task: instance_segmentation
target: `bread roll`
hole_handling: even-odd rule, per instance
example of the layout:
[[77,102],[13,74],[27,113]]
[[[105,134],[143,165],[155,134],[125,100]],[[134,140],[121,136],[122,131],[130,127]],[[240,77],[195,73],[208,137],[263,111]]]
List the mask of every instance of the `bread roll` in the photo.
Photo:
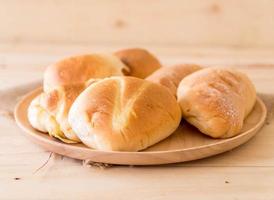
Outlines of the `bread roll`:
[[44,74],[44,91],[47,92],[59,86],[78,84],[84,83],[90,79],[99,78],[103,78],[115,75],[123,75],[122,71],[127,71],[128,67],[121,62],[116,56],[104,54],[90,54],[88,55],[82,55],[69,57],[58,62],[52,65],[47,68]]
[[60,86],[54,89],[47,93],[44,92],[34,99],[31,103],[28,109],[28,117],[30,122],[33,127],[43,132],[48,132],[52,136],[57,138],[67,143],[75,143],[80,141],[73,131],[68,123],[67,116],[68,116],[68,112],[72,104],[76,98],[85,88],[85,84],[75,84],[73,85]]
[[92,54],[88,55],[83,55],[70,57],[60,61],[48,67],[45,72],[44,77],[44,93],[35,99],[29,108],[29,120],[33,127],[44,132],[49,132],[50,135],[68,143],[74,143],[80,141],[69,125],[67,120],[68,112],[75,98],[90,84],[96,80],[96,78],[102,78],[114,75],[122,75],[122,71],[127,68],[116,56],[100,54]]
[[132,77],[114,77],[101,80],[91,85],[80,94],[71,107],[69,114],[69,123],[82,142],[91,148],[108,151],[138,151],[146,148],[156,143],[169,136],[179,125],[181,118],[181,113],[180,108],[175,98],[165,87],[152,83],[148,81]]
[[196,72],[188,76],[180,82],[177,92],[178,101],[181,108],[183,117],[190,123],[199,129],[201,132],[214,138],[225,138],[232,137],[240,133],[245,117],[251,112],[256,100],[256,93],[255,88],[246,75],[232,69],[226,69],[208,68]]
[[40,104],[40,100],[42,96],[43,93],[37,96],[37,97],[33,99],[29,107],[28,108],[28,119],[31,125],[36,129],[42,132],[47,132],[47,128],[45,123],[43,122],[46,120],[48,120],[49,114],[47,113],[45,109],[42,108]]
[[133,48],[131,49],[127,49],[118,51],[114,53],[128,68],[123,70],[124,75],[132,76],[140,78],[144,78],[148,76],[161,67],[161,65],[157,58],[151,54],[151,53],[144,49],[137,48]]
[[40,105],[40,101],[42,101],[44,93],[35,98],[31,103],[28,109],[28,117],[31,124],[34,128],[42,132],[48,132],[50,136],[57,138],[67,143],[75,143],[79,140],[77,138],[74,142],[74,140],[69,140],[64,134],[61,130],[59,123],[56,121],[55,117],[48,112],[45,108]]
[[176,65],[169,67],[163,67],[159,69],[145,79],[161,85],[162,85],[166,87],[170,90],[172,94],[176,96],[177,90],[177,88],[181,80],[188,75],[200,69],[201,69],[201,67],[197,65],[191,64],[179,64],[181,65]]

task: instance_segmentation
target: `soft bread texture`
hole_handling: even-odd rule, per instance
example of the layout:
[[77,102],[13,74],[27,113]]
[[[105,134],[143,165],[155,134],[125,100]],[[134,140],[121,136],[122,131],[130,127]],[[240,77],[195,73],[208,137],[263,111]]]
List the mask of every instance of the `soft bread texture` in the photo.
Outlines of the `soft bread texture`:
[[[29,107],[28,108],[28,117],[29,121],[32,126],[33,127],[38,130],[42,132],[47,132],[47,128],[45,123],[43,122],[45,121],[49,114],[47,113],[46,113],[45,109],[42,108],[40,104],[40,100],[42,95],[41,93],[40,95],[33,99]],[[45,120],[41,120],[41,118],[45,119]]]
[[86,85],[84,84],[73,84],[75,85],[60,86],[54,89],[47,93],[44,92],[37,97],[32,101],[30,106],[28,110],[28,117],[32,126],[37,129],[43,132],[48,132],[52,136],[57,138],[67,143],[74,143],[80,141],[69,125],[67,118],[69,110],[72,104],[78,95],[85,89]]
[[161,67],[161,65],[157,58],[149,52],[147,50],[138,48],[133,48],[131,49],[127,49],[118,51],[114,53],[128,68],[123,70],[124,75],[132,76],[144,79],[145,78]]
[[91,54],[87,55],[82,55],[69,57],[58,62],[48,67],[47,68],[44,74],[44,91],[47,92],[56,87],[66,85],[80,84],[84,83],[90,79],[103,78],[116,75],[123,75],[122,71],[127,71],[128,67],[121,62],[117,57],[113,55],[103,54]]
[[251,111],[256,101],[256,92],[254,86],[247,76],[240,72],[239,72],[232,69],[208,68],[206,69],[200,70],[188,76],[180,82],[177,92],[178,101],[181,108],[183,117],[191,124],[198,128],[201,132],[214,138],[225,138],[232,137],[239,134],[242,128],[244,120]]
[[69,114],[69,123],[82,142],[88,146],[95,149],[110,151],[138,151],[146,148],[158,142],[167,137],[175,131],[179,124],[181,119],[181,111],[176,99],[165,87],[152,83],[148,81],[132,77],[113,77],[101,80],[91,85],[80,94],[71,107]]
[[36,129],[42,132],[48,132],[50,136],[57,138],[67,143],[74,143],[77,141],[68,140],[64,134],[60,129],[59,125],[56,121],[55,117],[48,112],[45,108],[41,106],[40,101],[43,101],[44,93],[35,98],[31,103],[28,109],[28,117],[31,125]]
[[69,125],[67,118],[70,107],[78,95],[89,85],[98,79],[115,75],[122,75],[122,71],[127,68],[116,56],[104,54],[91,54],[89,55],[83,55],[70,57],[60,61],[48,67],[44,74],[44,93],[34,100],[30,107],[28,116],[33,127],[44,132],[49,132],[50,135],[68,143],[74,143],[80,141]]
[[200,66],[192,64],[178,64],[180,65],[176,65],[168,67],[163,67],[159,69],[145,79],[164,86],[168,88],[172,94],[176,96],[177,92],[178,84],[179,86],[180,81],[188,75],[198,70],[202,69]]

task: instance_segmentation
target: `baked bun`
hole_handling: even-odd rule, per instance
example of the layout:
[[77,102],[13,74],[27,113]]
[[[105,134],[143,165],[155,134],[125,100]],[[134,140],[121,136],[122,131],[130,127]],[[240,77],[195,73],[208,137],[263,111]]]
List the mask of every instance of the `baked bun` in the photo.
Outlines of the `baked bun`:
[[[37,97],[33,99],[28,108],[28,119],[31,125],[36,129],[42,132],[47,132],[47,128],[45,123],[43,122],[46,120],[42,120],[42,118],[44,119],[48,117],[49,116],[47,112],[42,108],[40,104],[41,98],[43,93],[37,96]],[[48,118],[47,120],[49,120]]]
[[144,79],[145,78],[161,67],[161,65],[157,58],[151,54],[151,53],[144,49],[137,48],[133,48],[131,49],[127,49],[118,51],[114,53],[128,68],[123,70],[124,74],[125,75],[132,76]]
[[69,109],[76,98],[85,88],[85,84],[75,84],[73,85],[60,86],[54,89],[47,93],[43,92],[32,101],[28,109],[28,117],[30,122],[33,127],[43,132],[48,132],[50,136],[56,137],[64,142],[69,143],[81,142],[73,131],[68,123],[67,117]]
[[256,100],[256,93],[255,88],[247,76],[239,72],[232,69],[208,68],[196,72],[188,76],[180,82],[177,92],[177,96],[182,112],[183,117],[191,124],[198,128],[201,132],[214,138],[226,138],[234,136],[240,133],[245,117],[251,112]]
[[67,143],[74,143],[80,141],[69,125],[67,118],[69,109],[76,98],[86,87],[97,79],[117,75],[122,75],[122,71],[127,68],[116,56],[101,54],[91,54],[89,55],[83,55],[70,57],[60,61],[48,67],[45,72],[44,77],[44,92],[31,103],[28,112],[29,120],[33,127],[44,132],[49,132],[50,135],[59,139]]
[[191,64],[178,64],[180,65],[176,65],[169,67],[163,67],[159,69],[145,79],[164,86],[168,88],[171,92],[173,94],[176,96],[177,90],[177,88],[181,80],[188,75],[196,71],[201,69],[201,67],[197,65]]
[[69,57],[58,62],[48,67],[47,68],[44,74],[44,91],[47,92],[59,86],[67,85],[80,84],[84,83],[90,79],[103,78],[115,75],[123,75],[122,71],[127,71],[128,67],[121,62],[117,57],[113,55],[103,54],[91,54],[87,55],[82,55]]
[[96,82],[83,91],[77,98],[70,109],[69,116],[69,123],[82,142],[88,146],[95,149],[110,151],[138,151],[146,148],[162,140],[172,134],[179,125],[181,118],[181,113],[180,108],[175,98],[165,87],[152,83],[148,81],[132,77],[111,77]]
[[31,125],[36,129],[42,132],[48,132],[50,136],[57,138],[62,141],[66,143],[76,143],[80,140],[78,138],[74,140],[67,139],[67,138],[61,130],[59,123],[56,120],[55,116],[53,115],[44,108],[40,103],[41,101],[45,101],[43,99],[45,93],[43,93],[35,98],[31,103],[28,109],[28,118]]

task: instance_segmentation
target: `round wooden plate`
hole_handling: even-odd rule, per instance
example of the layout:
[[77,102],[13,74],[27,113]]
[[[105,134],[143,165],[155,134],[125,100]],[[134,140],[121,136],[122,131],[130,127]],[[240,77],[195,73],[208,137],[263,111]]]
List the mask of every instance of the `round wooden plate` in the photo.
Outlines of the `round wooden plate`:
[[15,109],[15,118],[19,127],[23,129],[27,136],[46,150],[70,157],[83,160],[88,160],[96,162],[115,164],[138,165],[149,165],[173,163],[181,162],[199,159],[218,154],[232,149],[244,143],[254,136],[263,125],[266,117],[266,108],[263,102],[258,98],[255,106],[252,112],[245,121],[240,135],[227,139],[213,139],[202,134],[195,128],[183,121],[177,130],[168,138],[154,145],[149,148],[139,152],[127,152],[103,151],[91,149],[81,144],[66,144],[49,136],[48,134],[42,133],[32,128],[27,117],[27,110],[30,103],[34,97],[41,93],[42,89],[40,88],[27,94],[17,105]]

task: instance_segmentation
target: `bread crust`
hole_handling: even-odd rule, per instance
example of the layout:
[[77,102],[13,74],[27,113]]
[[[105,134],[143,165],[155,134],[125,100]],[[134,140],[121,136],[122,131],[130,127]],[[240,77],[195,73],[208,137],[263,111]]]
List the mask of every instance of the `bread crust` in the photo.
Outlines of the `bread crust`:
[[129,49],[126,49],[118,51],[114,53],[128,68],[123,70],[124,75],[131,76],[144,79],[145,78],[161,67],[161,64],[157,58],[149,52],[147,50],[139,48],[133,48]]
[[201,132],[214,138],[225,138],[232,137],[240,133],[245,117],[251,112],[256,100],[256,94],[255,87],[246,75],[233,69],[207,68],[196,72],[188,76],[180,82],[177,92],[178,101],[181,108],[183,117],[190,123],[199,129]]
[[57,138],[67,143],[74,143],[81,142],[77,136],[71,128],[68,122],[67,115],[68,117],[68,112],[72,104],[78,95],[85,89],[86,85],[84,84],[75,84],[73,85],[60,86],[54,89],[47,93],[43,92],[37,97],[33,100],[28,110],[28,116],[31,124],[35,128],[43,132],[48,132],[52,136]]
[[83,55],[68,57],[48,67],[45,72],[43,86],[44,92],[37,98],[29,109],[29,119],[34,128],[44,132],[49,132],[51,136],[56,137],[65,142],[70,143],[81,142],[70,126],[67,119],[69,110],[76,97],[89,85],[93,83],[98,79],[115,75],[122,75],[122,70],[127,68],[116,56],[104,54],[90,54],[88,55]]
[[123,75],[122,71],[127,70],[127,66],[122,63],[116,56],[105,54],[89,54],[85,55],[82,55],[69,57],[62,60],[54,64],[47,67],[44,74],[44,80],[43,84],[45,93],[56,87],[60,86],[77,84],[81,84],[86,82],[90,79],[103,78],[111,76],[119,75]]
[[180,108],[175,98],[165,87],[152,83],[148,81],[132,77],[113,77],[101,80],[90,86],[82,92],[72,105],[69,114],[69,123],[77,135],[83,143],[92,148],[109,151],[138,151],[146,148],[156,143],[169,136],[179,125],[181,118],[181,113]]
[[176,96],[177,92],[178,84],[179,86],[180,81],[188,75],[192,73],[201,69],[203,68],[198,65],[192,64],[177,64],[179,65],[175,65],[168,67],[163,67],[159,69],[146,78],[146,80],[148,80],[166,87],[169,89],[172,94]]

